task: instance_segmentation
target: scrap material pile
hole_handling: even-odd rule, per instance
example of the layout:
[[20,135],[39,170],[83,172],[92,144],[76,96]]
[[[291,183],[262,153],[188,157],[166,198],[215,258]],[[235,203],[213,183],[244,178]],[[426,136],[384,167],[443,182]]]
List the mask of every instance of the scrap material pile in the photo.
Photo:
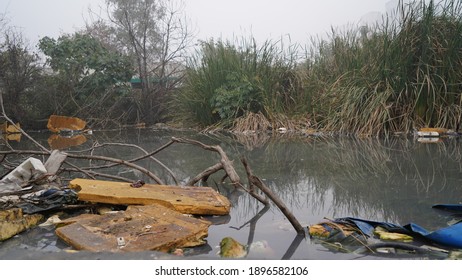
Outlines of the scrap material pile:
[[[412,223],[402,226],[390,223],[373,221],[349,217],[345,217],[327,221],[316,224],[309,227],[309,234],[315,240],[320,242],[331,250],[347,252],[352,252],[360,254],[410,254],[431,255],[443,258],[450,257],[453,253],[458,254],[462,248],[462,222],[460,221],[449,226],[432,232],[428,231],[417,224]],[[462,205],[434,205],[435,209],[452,210],[457,209],[462,214]]]
[[35,158],[29,158],[0,180],[0,207],[7,210],[0,211],[0,241],[5,240],[40,223],[45,216],[39,213],[62,209],[71,204],[76,204],[90,208],[99,205],[110,205],[127,207],[120,211],[108,211],[102,215],[86,213],[63,220],[53,216],[52,225],[57,226],[56,235],[76,249],[98,252],[128,252],[152,250],[169,252],[179,248],[191,247],[204,244],[211,222],[192,216],[221,215],[228,215],[230,210],[230,201],[209,187],[192,187],[157,185],[80,179],[73,179],[67,188],[58,185],[54,175],[64,158],[60,152],[55,151],[45,165]]

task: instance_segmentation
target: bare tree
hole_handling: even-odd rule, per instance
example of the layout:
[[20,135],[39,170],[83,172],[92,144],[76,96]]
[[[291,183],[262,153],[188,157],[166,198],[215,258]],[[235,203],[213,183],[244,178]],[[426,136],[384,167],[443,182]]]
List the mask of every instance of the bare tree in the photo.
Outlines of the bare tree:
[[38,63],[38,56],[29,50],[22,34],[13,27],[6,27],[2,33],[2,40],[0,43],[0,79],[3,83],[4,98],[5,102],[8,106],[7,110],[9,114],[13,115],[16,121],[23,121],[26,116],[26,111],[31,108],[27,108],[27,103],[25,99],[26,95],[33,95],[32,90],[40,76],[40,67]]
[[140,121],[157,121],[163,111],[164,96],[175,89],[183,74],[185,54],[193,41],[193,33],[190,29],[186,19],[183,15],[183,3],[166,0],[143,0],[139,1],[125,0],[106,0],[107,21],[100,17],[87,27],[88,32],[115,47],[126,52],[132,56],[136,66],[136,71],[139,77],[141,92],[137,101],[140,114]]

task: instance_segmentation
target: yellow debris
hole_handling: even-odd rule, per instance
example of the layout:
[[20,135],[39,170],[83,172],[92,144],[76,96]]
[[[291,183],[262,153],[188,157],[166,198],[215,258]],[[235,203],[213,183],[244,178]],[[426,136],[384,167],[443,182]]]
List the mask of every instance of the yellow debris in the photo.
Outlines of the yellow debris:
[[50,131],[58,133],[59,132],[65,130],[77,131],[82,130],[84,129],[86,125],[85,121],[75,117],[71,117],[55,115],[51,115],[48,120],[47,127]]
[[411,242],[413,241],[413,237],[405,234],[389,232],[386,230],[380,227],[378,227],[374,230],[374,234],[375,234],[382,240],[396,241],[407,242]]

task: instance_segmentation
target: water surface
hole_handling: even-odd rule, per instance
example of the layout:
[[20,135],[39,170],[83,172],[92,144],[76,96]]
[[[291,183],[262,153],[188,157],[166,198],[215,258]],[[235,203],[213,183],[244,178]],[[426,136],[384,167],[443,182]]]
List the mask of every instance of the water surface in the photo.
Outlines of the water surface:
[[[214,134],[199,134],[195,132],[142,129],[110,132],[96,131],[80,146],[66,149],[83,153],[97,143],[120,143],[135,144],[148,151],[155,150],[170,140],[172,136],[194,139],[210,145],[219,145],[224,148],[242,179],[246,183],[245,173],[239,159],[245,157],[256,175],[283,200],[303,226],[320,223],[326,218],[354,217],[403,225],[413,222],[431,231],[448,225],[453,217],[432,209],[432,205],[442,203],[460,203],[462,195],[461,180],[461,144],[458,138],[445,138],[435,143],[422,143],[411,137],[394,137],[379,139],[361,139],[349,137],[309,137],[282,135],[271,136],[266,134],[245,136]],[[214,224],[210,227],[207,245],[185,251],[187,255],[197,258],[218,258],[218,245],[222,238],[230,236],[243,244],[257,244],[256,248],[250,251],[248,258],[284,259],[359,259],[376,257],[336,251],[308,238],[299,238],[283,214],[273,204],[268,210],[253,198],[229,185],[229,181],[219,183],[223,172],[209,178],[207,184],[229,198],[232,203],[230,216],[210,218]],[[185,182],[219,160],[217,154],[192,145],[174,144],[155,156],[173,171],[180,182]],[[39,254],[33,258],[47,257],[49,252],[59,252],[70,247],[54,236],[52,229],[35,229],[0,244],[0,255],[4,259],[14,255],[13,247]],[[93,150],[95,154],[127,159],[141,156],[143,152],[132,147],[107,146]],[[148,159],[139,162],[172,185],[173,180],[166,171],[153,161]],[[134,172],[125,167],[113,168],[111,173],[135,179],[146,179],[138,172]],[[23,137],[21,142],[9,142],[15,149],[30,149],[34,146]],[[46,146],[50,133],[31,134]],[[151,258],[152,254],[146,253],[138,258]]]

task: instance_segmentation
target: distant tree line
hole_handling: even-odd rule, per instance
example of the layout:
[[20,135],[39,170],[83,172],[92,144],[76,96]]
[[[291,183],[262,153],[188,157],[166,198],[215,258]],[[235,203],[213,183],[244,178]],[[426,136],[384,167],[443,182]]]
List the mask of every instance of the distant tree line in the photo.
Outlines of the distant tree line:
[[199,43],[195,53],[192,52],[194,33],[183,16],[181,7],[164,0],[106,0],[105,17],[98,17],[99,13],[91,13],[94,17],[83,30],[55,38],[43,37],[38,44],[40,54],[30,50],[20,33],[2,21],[0,43],[0,76],[2,92],[7,114],[25,126],[44,128],[48,115],[57,114],[81,117],[94,126],[106,127],[140,123],[151,124],[168,121],[189,126],[204,128],[225,128],[237,131],[272,130],[278,129],[314,131],[321,130],[345,134],[380,135],[398,132],[409,132],[424,127],[443,127],[459,131],[462,115],[462,1],[400,1],[395,11],[376,24],[342,31],[333,28],[329,38],[317,40],[300,56],[300,46],[286,46],[281,42],[267,41],[260,45],[252,38],[232,42],[215,39]]
[[[151,123],[164,121],[167,114],[165,106],[167,96],[176,89],[183,75],[185,54],[192,41],[192,35],[182,15],[181,5],[175,6],[168,1],[156,0],[133,1],[127,0],[107,0],[105,8],[106,17],[97,17],[83,29],[73,34],[66,34],[56,38],[45,37],[40,39],[38,46],[39,53],[32,51],[20,31],[8,25],[5,14],[1,20],[0,55],[0,70],[1,88],[7,114],[24,126],[44,129],[48,115],[57,114],[82,117],[95,126],[117,126],[142,122]],[[132,88],[131,81],[135,81],[139,85]]]

